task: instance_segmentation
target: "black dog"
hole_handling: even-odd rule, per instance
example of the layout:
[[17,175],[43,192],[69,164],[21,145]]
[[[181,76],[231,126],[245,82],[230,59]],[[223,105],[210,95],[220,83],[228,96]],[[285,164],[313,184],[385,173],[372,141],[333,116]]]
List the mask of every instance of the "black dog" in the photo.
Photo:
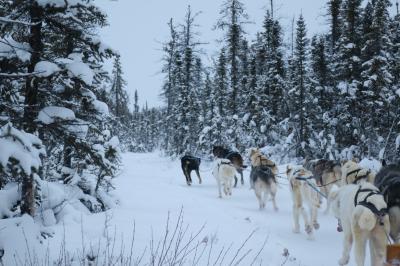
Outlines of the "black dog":
[[199,168],[201,161],[201,159],[200,158],[188,155],[186,155],[181,158],[181,164],[183,172],[186,178],[187,185],[189,185],[190,186],[192,182],[191,175],[191,171],[195,170],[197,175],[199,179],[199,184],[203,183],[202,182],[199,172]]
[[[247,167],[247,166],[243,164],[243,159],[241,155],[237,152],[231,151],[221,146],[214,146],[212,151],[214,156],[218,158],[222,158],[229,159],[241,177],[241,182],[242,186],[244,184],[243,173],[243,169]],[[237,185],[237,178],[235,175],[235,182],[234,187],[238,186]]]
[[395,164],[391,164],[382,167],[376,176],[374,183],[379,189],[384,196],[385,200],[387,204],[389,215],[389,219],[391,224],[390,233],[391,238],[396,242],[400,242],[400,163]]

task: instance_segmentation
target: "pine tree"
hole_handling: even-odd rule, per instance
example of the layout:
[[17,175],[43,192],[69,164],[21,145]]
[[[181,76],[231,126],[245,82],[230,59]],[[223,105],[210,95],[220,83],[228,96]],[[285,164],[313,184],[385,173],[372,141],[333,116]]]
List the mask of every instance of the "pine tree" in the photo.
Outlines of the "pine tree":
[[229,114],[233,117],[227,121],[232,121],[230,127],[232,143],[236,146],[238,146],[238,138],[236,132],[238,116],[238,98],[241,78],[239,71],[239,56],[242,37],[243,33],[243,24],[247,23],[248,16],[245,11],[244,4],[238,0],[225,0],[222,5],[220,13],[222,17],[217,21],[216,27],[222,30],[226,30],[225,38],[227,53],[227,60],[229,63],[229,83],[228,106]]
[[291,116],[295,123],[295,128],[297,140],[297,155],[304,156],[305,152],[306,141],[309,134],[307,111],[308,110],[307,106],[309,98],[309,93],[308,58],[308,47],[309,41],[306,36],[306,26],[302,14],[297,21],[295,45],[294,56],[292,64],[293,66],[293,73],[292,88],[289,92],[291,97],[291,103],[293,107]]

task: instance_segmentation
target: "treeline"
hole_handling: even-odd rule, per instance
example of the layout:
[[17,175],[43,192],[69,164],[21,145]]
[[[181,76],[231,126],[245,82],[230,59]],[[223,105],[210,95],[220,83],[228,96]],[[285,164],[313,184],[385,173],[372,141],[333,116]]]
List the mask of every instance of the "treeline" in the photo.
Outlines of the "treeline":
[[[244,26],[249,20],[244,4],[238,0],[225,0],[220,11],[221,17],[216,22],[216,29],[222,31],[223,45],[212,66],[205,66],[202,60],[201,45],[196,27],[196,15],[189,7],[183,24],[169,23],[170,38],[164,45],[164,62],[163,71],[165,78],[162,90],[166,105],[163,117],[163,131],[161,146],[171,155],[209,153],[212,145],[217,144],[240,150],[252,146],[268,146],[271,153],[284,157],[312,157],[336,159],[358,156],[367,156],[392,160],[399,157],[400,60],[400,14],[390,15],[391,4],[389,0],[369,0],[365,6],[362,0],[331,0],[326,3],[326,18],[329,23],[329,32],[308,38],[306,22],[301,14],[294,20],[292,31],[284,32],[281,23],[273,14],[273,10],[266,11],[261,31],[251,39],[244,33]],[[283,41],[287,36],[290,40],[288,44]]]

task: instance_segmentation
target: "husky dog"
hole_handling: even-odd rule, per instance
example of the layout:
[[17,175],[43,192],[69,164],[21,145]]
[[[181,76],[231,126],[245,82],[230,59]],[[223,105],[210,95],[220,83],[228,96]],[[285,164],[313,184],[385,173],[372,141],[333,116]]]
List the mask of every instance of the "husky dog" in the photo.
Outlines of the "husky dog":
[[[330,160],[320,159],[310,160],[306,157],[304,164],[303,162],[303,167],[312,172],[312,174],[316,181],[318,186],[321,187],[321,192],[325,194],[325,195],[329,195],[333,185],[336,184],[340,184],[341,180],[341,167],[340,163]],[[330,208],[330,203],[327,199],[327,204],[325,212],[327,214]]]
[[221,186],[223,185],[224,189],[224,194],[227,196],[233,195],[232,194],[233,181],[235,176],[236,170],[234,166],[232,164],[230,160],[226,159],[216,159],[215,164],[213,171],[213,175],[216,179],[218,187],[219,194],[219,198],[222,198]]
[[278,209],[275,199],[277,188],[275,177],[270,167],[262,166],[256,166],[251,168],[250,179],[252,184],[254,184],[254,188],[255,194],[258,200],[260,210],[265,208],[267,197],[268,199],[268,194],[270,195],[273,205],[274,210],[277,211]]
[[376,176],[375,180],[375,184],[382,192],[387,203],[390,223],[390,236],[395,243],[400,243],[400,162],[396,164],[392,164],[385,166],[380,170]]
[[[213,146],[213,150],[212,151],[213,155],[217,158],[222,158],[230,160],[233,165],[237,171],[240,175],[241,179],[241,183],[243,186],[244,182],[243,175],[243,170],[248,166],[244,165],[242,156],[237,152],[229,150],[221,146]],[[235,178],[235,182],[234,187],[238,186],[237,185],[237,178],[235,174],[234,180]]]
[[203,183],[202,182],[199,172],[199,166],[201,162],[201,160],[200,158],[188,155],[186,155],[181,158],[181,166],[186,179],[187,185],[189,185],[189,187],[192,183],[191,175],[191,171],[195,171],[197,175],[199,180],[199,184]]
[[[269,168],[271,169],[273,175],[276,175],[278,172],[277,166],[273,161],[269,160],[266,156],[262,154],[260,150],[256,148],[250,148],[248,153],[251,163],[252,168],[256,167]],[[250,188],[253,189],[254,185],[253,178],[250,178]]]
[[360,167],[358,163],[352,160],[348,160],[350,161],[345,161],[342,165],[341,170],[342,174],[341,181],[342,185],[351,184],[355,184],[363,182],[369,182],[373,184],[374,182],[375,177],[375,173],[371,170]]
[[[302,167],[296,167],[288,166],[286,173],[290,183],[290,187],[293,201],[293,218],[294,224],[293,233],[299,233],[300,231],[299,216],[302,215],[305,225],[305,230],[308,236],[308,239],[313,239],[313,229],[319,229],[319,224],[317,221],[317,213],[320,206],[320,198],[318,194],[311,186],[316,187],[316,181],[312,176],[311,172]],[[311,214],[308,215],[303,205],[303,204],[307,205]]]
[[273,174],[276,175],[278,171],[277,168],[277,166],[273,161],[269,160],[266,156],[262,154],[260,150],[256,148],[251,148],[249,151],[249,155],[251,163],[251,164],[253,167],[260,166],[264,166],[269,167],[272,171]]
[[367,239],[369,242],[372,266],[382,266],[384,263],[386,252],[387,237],[385,236],[389,233],[390,227],[389,218],[387,214],[387,205],[377,187],[367,182],[362,183],[346,185],[338,189],[333,189],[329,196],[332,202],[332,210],[336,218],[340,220],[344,233],[342,257],[339,261],[339,265],[346,265],[349,261],[352,244],[354,241],[355,247],[354,253],[357,266],[363,266],[365,261],[365,251]]

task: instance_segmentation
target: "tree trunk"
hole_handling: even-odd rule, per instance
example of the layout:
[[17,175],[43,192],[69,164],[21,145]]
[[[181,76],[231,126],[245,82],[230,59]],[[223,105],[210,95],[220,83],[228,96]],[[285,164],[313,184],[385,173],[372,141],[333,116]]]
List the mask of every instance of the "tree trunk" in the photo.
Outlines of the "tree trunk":
[[[29,41],[32,51],[31,59],[28,68],[28,73],[34,72],[35,65],[40,61],[43,48],[41,30],[42,32],[42,27],[41,20],[42,22],[43,11],[36,1],[32,0],[30,6],[29,13],[31,20],[32,26],[30,26],[30,32]],[[26,79],[25,96],[24,119],[24,127],[27,132],[33,133],[38,129],[34,122],[38,112],[38,88],[39,82],[37,77],[31,76]],[[33,174],[29,175],[23,174],[21,213],[26,213],[33,216],[35,211],[35,191]]]

